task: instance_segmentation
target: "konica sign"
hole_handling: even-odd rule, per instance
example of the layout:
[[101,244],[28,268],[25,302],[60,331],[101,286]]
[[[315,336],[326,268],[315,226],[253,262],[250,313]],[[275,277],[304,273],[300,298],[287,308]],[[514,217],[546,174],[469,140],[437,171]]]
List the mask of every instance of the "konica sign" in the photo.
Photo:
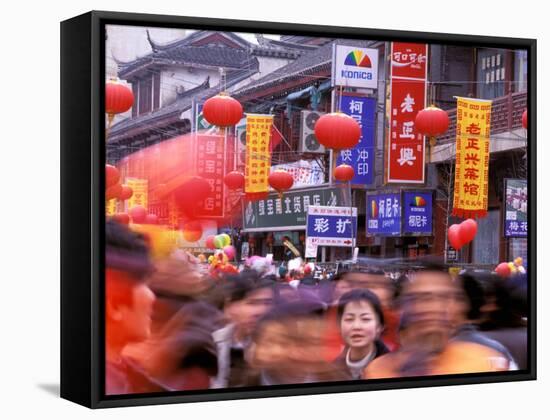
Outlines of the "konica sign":
[[378,67],[378,50],[353,46],[339,45],[333,44],[333,85],[338,86],[377,89],[378,85],[378,79],[377,75]]

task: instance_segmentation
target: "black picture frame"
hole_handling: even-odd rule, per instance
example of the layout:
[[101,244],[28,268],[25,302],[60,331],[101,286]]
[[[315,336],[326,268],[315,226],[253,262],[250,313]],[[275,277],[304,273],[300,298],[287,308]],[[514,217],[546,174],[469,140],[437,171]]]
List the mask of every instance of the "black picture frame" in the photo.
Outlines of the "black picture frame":
[[106,24],[130,25],[279,34],[286,33],[368,39],[420,42],[443,42],[448,44],[522,48],[528,50],[528,102],[529,114],[528,137],[528,193],[530,226],[536,226],[536,39],[526,39],[402,31],[204,18],[92,11],[61,23],[61,390],[61,397],[87,407],[94,408],[222,400],[424,387],[532,380],[536,379],[536,311],[536,232],[533,228],[528,234],[529,283],[529,309],[528,370],[495,374],[484,373],[401,379],[361,381],[181,392],[165,394],[137,394],[105,397],[104,392],[104,268],[105,182],[103,169],[105,164],[104,98],[105,50],[104,28]]

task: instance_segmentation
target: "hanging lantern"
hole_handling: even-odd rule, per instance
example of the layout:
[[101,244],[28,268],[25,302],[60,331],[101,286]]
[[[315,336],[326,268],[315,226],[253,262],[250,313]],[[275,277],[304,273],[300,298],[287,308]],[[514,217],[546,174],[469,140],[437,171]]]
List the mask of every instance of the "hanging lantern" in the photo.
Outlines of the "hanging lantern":
[[105,165],[106,176],[106,180],[105,185],[107,189],[113,186],[119,182],[120,176],[119,170],[114,166],[110,165]]
[[527,110],[525,110],[522,115],[522,126],[525,130],[526,129],[528,128],[528,117]]
[[337,150],[346,149],[350,149],[357,145],[361,136],[361,128],[355,119],[341,112],[322,115],[317,121],[314,128],[315,135],[319,143],[328,148]]
[[174,190],[174,197],[176,204],[180,210],[191,216],[196,209],[199,202],[207,198],[212,191],[210,184],[206,179],[198,176],[193,176],[187,180]]
[[232,171],[227,174],[224,178],[224,182],[227,187],[232,190],[242,189],[244,186],[245,180],[244,176],[241,172],[237,171]]
[[134,102],[134,96],[132,90],[125,85],[113,80],[106,83],[105,92],[105,112],[108,114],[109,128],[115,115],[126,112],[131,108]]
[[221,127],[235,126],[239,122],[243,115],[243,109],[240,102],[226,94],[221,93],[209,99],[204,103],[203,112],[202,110],[205,119],[211,124]]
[[122,187],[120,184],[116,184],[106,189],[106,200],[108,200],[116,198],[120,198],[120,196],[122,192]]
[[133,194],[133,192],[132,188],[126,185],[122,185],[121,188],[120,194],[119,194],[118,198],[123,201],[131,198]]
[[432,105],[418,112],[415,121],[415,128],[423,135],[429,137],[431,146],[434,146],[436,141],[436,137],[446,132],[449,126],[449,118],[447,112],[433,105]]
[[341,182],[348,182],[352,180],[355,174],[352,166],[345,164],[341,164],[335,168],[333,175],[335,179]]
[[202,237],[203,231],[202,226],[200,222],[193,221],[185,224],[183,230],[183,235],[184,239],[188,242],[196,242]]
[[279,193],[279,198],[281,198],[284,191],[286,191],[291,188],[294,182],[292,175],[286,171],[282,170],[276,170],[270,174],[268,178],[269,185]]

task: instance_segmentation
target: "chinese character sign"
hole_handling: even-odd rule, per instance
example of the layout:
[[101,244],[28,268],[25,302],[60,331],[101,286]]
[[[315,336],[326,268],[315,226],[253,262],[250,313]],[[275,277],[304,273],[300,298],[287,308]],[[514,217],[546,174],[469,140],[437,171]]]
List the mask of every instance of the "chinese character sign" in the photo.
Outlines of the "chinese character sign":
[[401,183],[423,183],[425,167],[425,147],[424,136],[415,129],[415,119],[418,112],[424,108],[426,103],[427,51],[427,44],[392,43],[391,78],[390,84],[389,123],[389,134],[387,156],[388,160],[387,173],[387,181]]
[[270,146],[271,128],[273,121],[273,116],[253,114],[247,114],[246,133],[245,183],[245,192],[250,193],[267,192],[269,187],[268,182],[268,178],[270,171],[271,158],[269,144]]
[[420,79],[427,79],[427,44],[403,43],[395,42],[392,46],[391,59],[392,73],[392,77],[400,77]]
[[243,228],[248,231],[263,231],[274,228],[278,230],[285,228],[289,230],[296,229],[305,229],[308,209],[310,205],[319,206],[340,206],[345,202],[342,188],[324,188],[322,189],[310,189],[299,191],[294,190],[288,192],[281,198],[275,193],[271,193],[268,198],[255,201],[248,201],[243,208]]
[[506,237],[527,237],[528,228],[527,223],[527,206],[528,202],[527,189],[527,180],[521,179],[505,179],[505,196],[506,200],[505,207],[505,220],[504,233]]
[[451,215],[464,218],[475,217],[483,217],[487,215],[488,195],[489,157],[490,135],[491,101],[487,100],[464,98],[457,98],[456,159],[453,210]]
[[375,132],[376,99],[349,95],[341,96],[341,111],[355,119],[361,127],[361,136],[359,142],[354,148],[340,151],[337,157],[337,165],[344,164],[348,164],[354,168],[354,177],[351,181],[352,184],[372,184],[374,180]]
[[367,195],[367,234],[371,235],[376,234],[382,236],[399,236],[401,233],[401,197],[400,193],[386,193],[386,194]]
[[427,235],[431,235],[432,231],[432,192],[417,192],[407,191],[403,193],[403,207],[404,211],[403,218],[403,233],[409,233]]
[[133,193],[132,197],[126,201],[127,210],[137,206],[141,206],[148,210],[148,182],[146,179],[130,178],[126,178],[125,184],[132,189]]
[[357,234],[357,208],[324,206],[309,206],[307,216],[307,239],[317,246],[338,246],[349,247],[354,246]]
[[225,174],[225,138],[222,136],[208,135],[197,135],[197,175],[205,179],[210,185],[211,191],[205,200],[198,206],[196,215],[203,217],[223,217],[224,213],[224,196],[225,188],[223,183],[223,179]]

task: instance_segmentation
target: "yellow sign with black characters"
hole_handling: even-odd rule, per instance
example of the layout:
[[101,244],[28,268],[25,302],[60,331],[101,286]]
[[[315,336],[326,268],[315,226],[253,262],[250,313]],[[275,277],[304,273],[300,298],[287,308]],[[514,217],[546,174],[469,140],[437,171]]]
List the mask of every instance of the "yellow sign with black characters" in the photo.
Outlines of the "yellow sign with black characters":
[[271,159],[270,145],[271,129],[273,122],[273,115],[247,114],[246,123],[246,148],[245,171],[245,193],[258,193],[267,192],[269,188],[268,179],[270,173]]
[[488,188],[491,110],[492,101],[486,100],[458,97],[457,102],[456,153],[456,163],[453,208],[452,215],[463,218],[478,217],[483,217],[487,216],[488,200]]

